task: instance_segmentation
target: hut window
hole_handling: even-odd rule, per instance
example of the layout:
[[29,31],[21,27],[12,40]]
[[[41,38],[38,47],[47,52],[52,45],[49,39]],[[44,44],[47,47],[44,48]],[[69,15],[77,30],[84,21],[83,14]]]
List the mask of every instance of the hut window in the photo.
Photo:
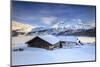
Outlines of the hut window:
[[53,49],[55,47],[53,46],[49,46],[49,49]]

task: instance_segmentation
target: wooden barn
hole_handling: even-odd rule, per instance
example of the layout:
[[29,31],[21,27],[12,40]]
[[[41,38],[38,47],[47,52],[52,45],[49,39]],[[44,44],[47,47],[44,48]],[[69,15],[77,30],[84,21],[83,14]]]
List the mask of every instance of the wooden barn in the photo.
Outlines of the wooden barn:
[[28,44],[28,47],[34,47],[43,48],[51,50],[55,48],[61,48],[62,46],[62,44],[61,44],[59,39],[52,35],[46,35],[42,36],[37,36],[25,43]]

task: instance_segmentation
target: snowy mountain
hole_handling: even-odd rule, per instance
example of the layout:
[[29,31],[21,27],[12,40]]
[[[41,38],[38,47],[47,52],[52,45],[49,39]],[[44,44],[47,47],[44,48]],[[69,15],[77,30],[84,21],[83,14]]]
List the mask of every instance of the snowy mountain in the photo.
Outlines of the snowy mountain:
[[33,32],[41,31],[48,30],[48,28],[44,26],[40,26],[33,28],[32,31]]
[[94,27],[95,26],[91,26],[90,24],[79,23],[73,26],[75,30],[76,29],[90,29]]
[[19,22],[13,21],[12,22],[12,31],[15,30],[17,30],[17,32],[25,32],[25,33],[29,32],[34,28],[37,26],[32,26],[28,24],[24,24]]
[[35,35],[39,34],[37,35],[46,34],[59,35],[72,35],[79,34],[80,36],[79,32],[80,33],[83,35],[87,35],[88,34],[89,36],[90,32],[94,34],[92,35],[95,35],[95,25],[91,24],[93,25],[81,23],[73,24],[74,25],[70,24],[65,24],[64,22],[60,22],[52,25],[53,26],[48,27],[44,26],[39,26],[37,25],[33,26],[26,24],[19,23],[17,22],[13,22],[12,26],[13,28],[13,30],[18,30],[20,32],[24,32],[28,34],[26,35]]
[[64,24],[64,22],[60,22],[55,24],[50,28],[53,28],[54,30],[59,32],[64,31],[69,28],[66,28],[70,26]]
[[58,35],[82,35],[91,36],[95,36],[95,31],[96,33],[95,28],[95,24],[91,24],[93,25],[89,24],[79,23],[73,25],[67,24],[69,25],[62,23],[64,22],[59,22],[61,23],[58,23],[52,26],[52,27],[55,31],[55,34]]
[[54,28],[57,30],[63,31],[66,30],[73,29],[71,30],[84,29],[90,29],[94,27],[96,26],[94,26],[89,24],[79,23],[72,25],[68,24],[64,24],[64,22],[60,22],[56,24],[51,27]]

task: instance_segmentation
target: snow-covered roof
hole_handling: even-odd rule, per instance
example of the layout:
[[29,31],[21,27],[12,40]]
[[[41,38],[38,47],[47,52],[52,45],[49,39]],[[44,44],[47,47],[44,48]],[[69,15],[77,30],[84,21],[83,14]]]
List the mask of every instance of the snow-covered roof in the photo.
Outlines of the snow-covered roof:
[[59,41],[66,41],[73,42],[77,42],[77,37],[71,36],[59,36],[57,37],[61,40]]
[[50,44],[54,44],[60,41],[61,40],[56,37],[52,35],[45,35],[43,36],[39,36],[40,38],[50,43]]

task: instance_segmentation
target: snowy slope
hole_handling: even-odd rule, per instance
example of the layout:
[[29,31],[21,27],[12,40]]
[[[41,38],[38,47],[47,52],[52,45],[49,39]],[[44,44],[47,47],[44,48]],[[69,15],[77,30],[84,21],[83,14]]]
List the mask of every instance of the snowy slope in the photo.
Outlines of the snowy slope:
[[53,63],[67,62],[71,62],[84,61],[94,61],[95,59],[95,45],[90,46],[88,45],[83,45],[85,46],[81,46],[80,48],[64,49],[65,48],[57,49],[56,49],[52,51],[47,50],[39,48],[24,48],[24,51],[20,52],[16,51],[18,52],[12,52],[12,65],[25,65],[34,64],[38,64]]
[[[33,36],[28,36],[24,37],[23,36],[19,37],[13,37],[13,44],[17,44],[16,45],[15,47],[12,47],[12,50],[16,48],[24,48],[24,51],[15,51],[17,52],[12,51],[12,65],[21,65],[34,64],[38,64],[53,63],[68,62],[84,61],[94,61],[95,59],[95,43],[92,42],[95,42],[94,39],[93,37],[93,41],[91,37],[83,37],[83,41],[81,36],[80,38],[79,36],[79,39],[85,44],[82,46],[80,45],[76,47],[66,48],[61,48],[52,50],[52,51],[40,48],[30,48],[26,46],[28,45],[24,44],[24,43],[29,40],[33,38],[35,36],[31,37]],[[64,37],[65,36],[60,36],[60,37],[65,39],[66,41],[66,37],[67,37],[67,41],[68,39],[68,38],[72,40],[74,40],[74,38],[76,39],[75,37],[71,36],[69,38],[69,36]],[[92,40],[89,40],[90,39]]]

